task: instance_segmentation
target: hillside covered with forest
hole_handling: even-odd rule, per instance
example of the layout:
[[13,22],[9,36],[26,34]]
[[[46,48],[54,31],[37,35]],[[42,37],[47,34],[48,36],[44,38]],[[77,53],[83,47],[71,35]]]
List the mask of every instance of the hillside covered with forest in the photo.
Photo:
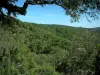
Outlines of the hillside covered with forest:
[[3,16],[0,15],[0,75],[92,75],[96,74],[95,75],[99,74],[100,68],[100,28],[86,28],[74,27],[59,25],[51,25],[39,24],[24,22],[21,21],[11,17]]

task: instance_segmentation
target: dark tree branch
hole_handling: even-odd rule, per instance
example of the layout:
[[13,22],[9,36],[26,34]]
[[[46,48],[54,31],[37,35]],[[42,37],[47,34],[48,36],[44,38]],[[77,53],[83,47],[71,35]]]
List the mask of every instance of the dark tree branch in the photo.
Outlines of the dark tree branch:
[[[22,15],[25,15],[26,13],[26,12],[28,5],[41,5],[42,6],[48,4],[54,4],[62,7],[66,12],[66,14],[71,16],[74,21],[75,19],[75,21],[79,19],[82,14],[86,13],[88,15],[93,15],[89,17],[95,18],[96,16],[95,15],[100,12],[100,0],[27,0],[25,1],[23,6],[21,7],[17,6],[13,4],[15,2],[19,0],[0,0],[0,9],[1,7],[0,12],[2,8],[6,8],[8,10],[8,14],[14,13],[18,13]],[[92,14],[96,9],[97,11],[94,15]],[[88,11],[90,11],[90,14],[88,14]]]

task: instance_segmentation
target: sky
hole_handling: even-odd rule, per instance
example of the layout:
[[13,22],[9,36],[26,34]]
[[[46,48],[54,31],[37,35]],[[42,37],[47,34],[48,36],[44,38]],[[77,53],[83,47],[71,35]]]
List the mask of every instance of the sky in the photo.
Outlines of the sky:
[[[42,24],[53,24],[64,25],[76,27],[82,27],[89,28],[100,27],[100,19],[97,20],[92,20],[89,18],[91,21],[92,22],[88,22],[85,16],[82,16],[79,21],[80,22],[75,22],[71,23],[71,19],[70,16],[69,16],[65,14],[65,10],[58,6],[54,5],[45,5],[44,7],[37,5],[29,5],[27,9],[27,14],[25,16],[21,15],[19,15],[16,17],[22,21],[29,22],[30,22]],[[24,2],[24,0],[21,0],[15,4],[19,5],[17,6],[22,6]],[[100,16],[98,17],[100,18]]]

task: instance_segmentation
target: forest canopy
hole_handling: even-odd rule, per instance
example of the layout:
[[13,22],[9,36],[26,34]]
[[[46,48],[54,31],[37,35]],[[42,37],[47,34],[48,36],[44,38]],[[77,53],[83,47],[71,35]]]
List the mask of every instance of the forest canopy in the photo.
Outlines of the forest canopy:
[[[24,22],[12,17],[12,14],[17,15],[17,14],[24,15],[26,14],[26,12],[28,5],[32,5],[31,7],[35,5],[45,6],[47,4],[56,5],[60,6],[64,9],[65,9],[67,15],[71,16],[73,20],[77,21],[84,14],[89,16],[95,18],[97,17],[100,11],[100,0],[23,0],[26,2],[23,2],[22,7],[16,5],[16,2],[20,2],[22,0],[0,0],[0,75],[100,75],[100,27],[94,28],[71,27],[70,26],[56,25],[39,24]],[[5,15],[5,11],[3,11],[3,7],[4,8],[8,10],[7,15]]]
[[100,28],[88,28],[74,27],[59,25],[49,25],[39,24],[24,22],[21,21],[16,19],[13,19],[13,17],[4,16],[3,19],[0,24],[0,75],[100,75]]
[[62,7],[66,12],[66,14],[72,17],[74,21],[77,21],[84,13],[85,16],[89,16],[95,19],[97,19],[99,14],[100,14],[100,0],[25,0],[25,1],[22,7],[20,7],[16,5],[15,6],[15,2],[19,2],[18,1],[20,2],[20,0],[0,0],[0,9],[1,13],[3,13],[2,10],[2,8],[4,8],[8,10],[8,14],[11,15],[12,12],[15,16],[17,12],[17,14],[25,15],[26,13],[26,12],[28,5],[39,5],[43,6],[47,4],[54,4]]

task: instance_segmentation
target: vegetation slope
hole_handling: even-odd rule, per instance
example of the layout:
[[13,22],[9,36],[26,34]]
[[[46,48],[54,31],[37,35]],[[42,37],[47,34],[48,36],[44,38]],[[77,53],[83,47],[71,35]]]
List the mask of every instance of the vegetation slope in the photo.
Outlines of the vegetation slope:
[[100,66],[100,54],[100,29],[98,28],[90,28],[92,29],[86,28],[82,28],[58,25],[49,25],[37,24],[33,23],[23,22],[14,18],[0,15],[1,19],[0,17],[0,75],[91,75],[95,74],[95,75],[99,74],[100,69],[99,64]]

